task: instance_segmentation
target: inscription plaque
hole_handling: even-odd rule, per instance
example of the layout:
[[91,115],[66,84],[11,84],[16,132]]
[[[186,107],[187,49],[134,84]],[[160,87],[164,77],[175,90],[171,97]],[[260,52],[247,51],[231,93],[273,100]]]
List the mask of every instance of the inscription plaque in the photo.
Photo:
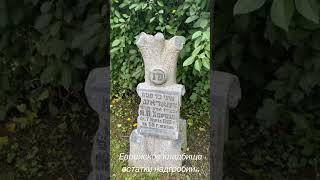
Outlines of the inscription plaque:
[[[178,95],[171,92],[151,90],[139,89],[139,93],[141,100],[139,107],[139,111],[138,122],[139,126],[138,129],[140,130],[144,128],[155,128],[155,134],[158,134],[157,129],[160,129],[168,131],[173,131],[171,134],[175,137],[171,137],[174,139],[179,138],[175,135],[175,131],[178,131],[178,123],[177,121],[180,117],[179,111],[180,107],[180,99]],[[169,134],[163,134],[164,137]],[[141,132],[144,133],[143,129]]]

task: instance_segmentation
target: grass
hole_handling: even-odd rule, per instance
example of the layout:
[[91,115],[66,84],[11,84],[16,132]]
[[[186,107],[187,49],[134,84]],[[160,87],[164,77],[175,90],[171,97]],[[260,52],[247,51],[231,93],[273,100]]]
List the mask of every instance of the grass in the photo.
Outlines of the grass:
[[137,127],[138,106],[141,99],[135,94],[132,95],[123,97],[113,97],[111,100],[111,114],[110,147],[111,179],[125,179],[129,180],[136,179],[205,179],[209,178],[209,131],[210,127],[209,122],[209,112],[205,111],[193,104],[183,103],[182,102],[181,117],[187,120],[188,124],[187,131],[188,144],[186,154],[189,155],[195,155],[200,154],[203,156],[203,160],[199,161],[194,161],[188,160],[183,162],[183,165],[187,167],[195,167],[200,171],[197,173],[193,172],[177,173],[155,173],[129,172],[123,173],[121,168],[129,166],[127,161],[118,160],[120,153],[129,154],[129,137],[131,133]]

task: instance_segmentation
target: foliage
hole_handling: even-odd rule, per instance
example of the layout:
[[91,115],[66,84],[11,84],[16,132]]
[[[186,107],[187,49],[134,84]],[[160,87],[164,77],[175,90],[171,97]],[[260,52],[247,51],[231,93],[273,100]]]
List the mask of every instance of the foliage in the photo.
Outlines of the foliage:
[[47,1],[39,2],[35,0],[26,1],[21,5],[20,1],[12,1],[0,0],[1,8],[7,11],[1,11],[6,14],[0,18],[6,18],[1,23],[1,67],[1,106],[0,110],[3,120],[6,113],[11,113],[7,110],[14,108],[18,110],[18,105],[26,106],[27,110],[31,110],[36,113],[41,107],[41,101],[48,101],[48,103],[43,103],[52,107],[56,105],[54,101],[64,96],[65,91],[72,92],[71,95],[76,96],[82,93],[83,81],[90,66],[96,66],[96,64],[102,64],[105,56],[106,42],[106,23],[103,19],[106,15],[106,6],[100,2],[82,1],[69,1],[66,3],[60,0],[56,1]]
[[319,120],[320,116],[319,102],[320,68],[320,46],[319,1],[313,0],[239,0],[227,1],[217,0],[215,15],[215,64],[218,69],[235,73],[240,77],[243,96],[240,106],[231,116],[230,141],[227,148],[227,164],[235,164],[226,168],[225,174],[231,178],[238,179],[242,178],[249,179],[315,179],[319,171],[318,165],[320,146]]
[[[88,108],[83,91],[84,82],[90,69],[100,65],[105,65],[107,44],[107,36],[106,19],[108,11],[106,1],[80,0],[63,1],[59,0],[0,0],[0,126],[0,137],[9,137],[7,146],[2,148],[0,165],[2,170],[9,169],[15,172],[20,179],[33,179],[46,175],[51,176],[66,172],[58,168],[65,167],[62,163],[70,160],[80,162],[77,169],[72,169],[72,173],[83,174],[81,169],[84,165],[88,172],[87,162],[77,160],[82,157],[73,155],[67,145],[71,139],[64,139],[66,136],[70,138],[74,135],[82,138],[88,152],[91,148],[90,140],[87,136],[93,136],[93,131],[89,131],[98,123],[91,117],[95,114]],[[82,124],[84,120],[89,122],[86,132],[70,130],[74,128],[84,128]],[[16,127],[14,132],[8,133],[5,124],[11,124],[10,127]],[[47,151],[48,146],[53,148]],[[48,143],[45,137],[49,138]],[[44,156],[47,152],[49,156]]]
[[[315,179],[319,171],[319,133],[320,99],[319,94],[320,48],[319,1],[315,0],[216,0],[214,39],[216,45],[214,63],[218,69],[235,73],[240,77],[243,96],[240,106],[231,116],[230,140],[226,149],[226,161],[225,176],[230,179]],[[99,65],[104,65],[107,46],[106,19],[108,11],[105,1],[81,0],[64,1],[60,0],[0,0],[0,161],[1,177],[5,172],[7,177],[12,176],[13,171],[19,179],[33,179],[74,174],[87,174],[87,162],[82,159],[91,148],[89,144],[97,122],[88,108],[79,108],[86,107],[83,92],[83,84],[89,70]],[[113,87],[115,92],[123,94],[132,90],[143,77],[142,59],[134,43],[134,37],[142,31],[153,33],[157,31],[163,32],[167,38],[174,35],[184,35],[187,39],[185,47],[181,54],[178,64],[178,81],[187,86],[187,96],[196,101],[206,101],[209,88],[207,58],[209,29],[208,20],[208,5],[202,1],[163,1],[153,0],[147,1],[129,0],[121,2],[114,1],[110,22],[112,27],[111,36],[111,48]],[[87,151],[77,157],[68,145],[75,141],[71,136],[80,137],[80,146],[86,143]],[[189,118],[188,123],[192,126],[194,118]],[[80,148],[75,145],[74,150]]]
[[190,97],[190,100],[194,102],[197,101],[201,103],[208,104],[209,84],[208,74],[210,64],[209,60],[210,56],[209,10],[209,1],[193,0],[179,1],[173,1],[151,0],[147,1],[137,0],[128,0],[122,1],[114,0],[111,9],[111,17],[110,21],[111,25],[111,58],[112,92],[119,94],[124,94],[134,90],[138,83],[143,81],[144,73],[143,61],[138,49],[134,43],[136,36],[143,32],[150,34],[154,34],[161,31],[167,39],[175,35],[180,35],[186,37],[186,43],[180,55],[178,62],[178,69],[177,80],[186,86],[187,92],[186,97]]

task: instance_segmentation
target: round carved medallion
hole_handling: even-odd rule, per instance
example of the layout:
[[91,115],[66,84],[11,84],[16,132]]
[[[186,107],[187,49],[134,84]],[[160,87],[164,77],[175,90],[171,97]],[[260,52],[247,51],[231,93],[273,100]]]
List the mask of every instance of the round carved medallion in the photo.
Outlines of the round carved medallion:
[[164,84],[167,80],[167,78],[164,70],[157,68],[152,70],[151,70],[149,74],[149,78],[151,82],[157,85],[159,85]]

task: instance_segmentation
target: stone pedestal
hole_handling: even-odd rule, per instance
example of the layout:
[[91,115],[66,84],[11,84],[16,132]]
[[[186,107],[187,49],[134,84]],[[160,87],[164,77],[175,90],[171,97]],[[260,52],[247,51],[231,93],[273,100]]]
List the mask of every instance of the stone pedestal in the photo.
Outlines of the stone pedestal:
[[[161,136],[153,136],[143,135],[139,133],[137,129],[132,132],[130,138],[130,155],[134,157],[129,160],[129,165],[137,167],[178,167],[182,166],[182,160],[177,157],[187,148],[186,125],[186,120],[181,119],[179,122],[180,131],[179,134],[180,135],[177,140],[161,138]],[[139,158],[139,157],[147,156],[147,159]]]
[[213,119],[211,125],[211,129],[212,129],[210,146],[212,151],[210,155],[211,157],[211,180],[223,180],[223,160],[224,144],[228,137],[229,114],[229,110],[236,107],[241,97],[241,93],[240,84],[237,76],[225,72],[213,71],[213,75],[211,90],[211,116]]
[[85,92],[89,105],[98,113],[99,117],[99,126],[95,136],[93,140],[93,144],[91,154],[91,164],[92,170],[88,176],[87,180],[104,180],[109,179],[109,118],[109,90],[108,86],[109,78],[109,68],[97,68],[91,71],[86,82],[85,88]]
[[[137,167],[180,167],[182,164],[182,160],[172,158],[177,157],[181,154],[181,144],[182,144],[181,140],[176,140],[164,139],[153,136],[145,136],[138,133],[136,129],[131,133],[130,140],[130,156],[129,165]],[[171,157],[167,157],[168,154]]]

